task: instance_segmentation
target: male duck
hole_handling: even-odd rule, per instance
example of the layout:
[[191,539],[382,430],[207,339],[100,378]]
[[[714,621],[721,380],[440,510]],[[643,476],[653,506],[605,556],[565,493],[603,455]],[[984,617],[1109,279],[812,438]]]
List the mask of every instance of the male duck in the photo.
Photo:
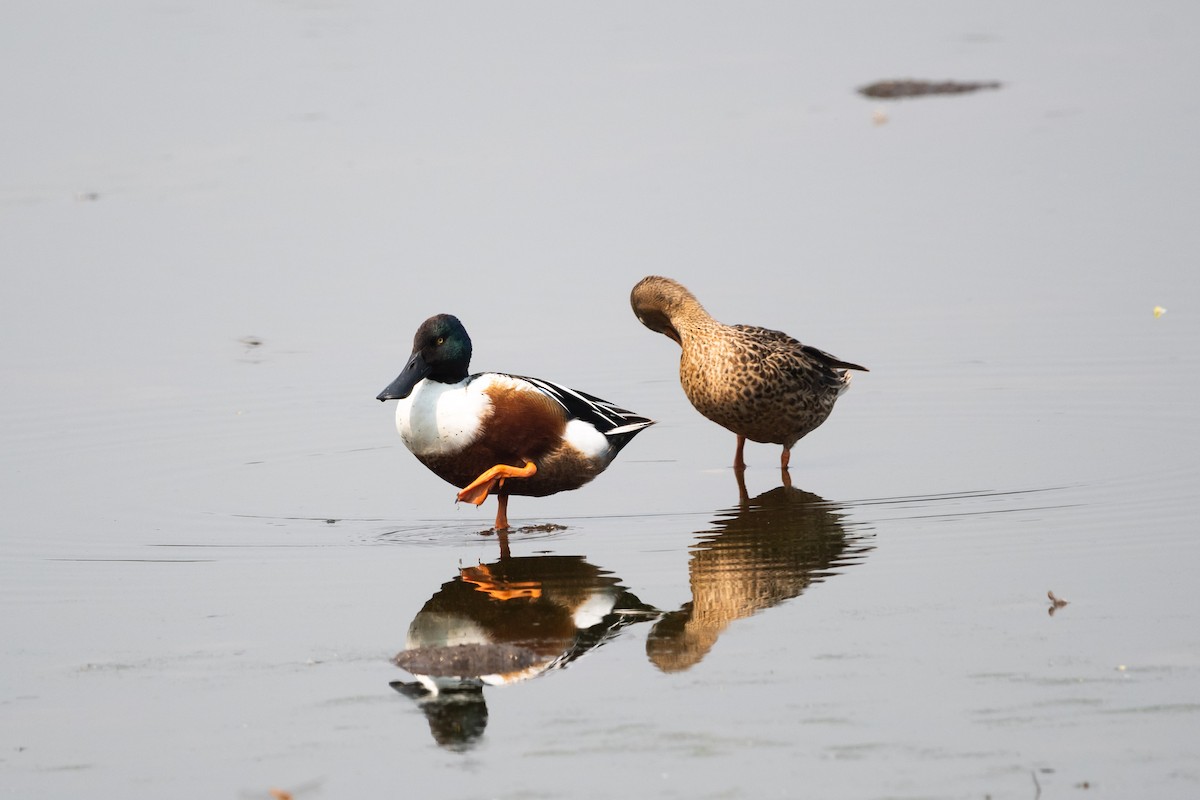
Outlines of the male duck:
[[743,451],[746,439],[764,443],[782,444],[781,467],[787,470],[793,445],[827,419],[838,396],[851,385],[850,369],[867,371],[865,367],[838,359],[818,349],[801,343],[782,332],[751,326],[722,324],[709,315],[692,293],[676,281],[660,276],[647,276],[632,289],[631,302],[635,314],[644,325],[681,345],[680,378],[685,395],[701,414],[738,435],[734,467],[741,471],[745,466]]
[[396,427],[407,448],[436,475],[460,488],[457,498],[480,506],[491,491],[497,494],[496,531],[508,529],[507,507],[508,495],[544,496],[581,487],[602,472],[637,433],[655,423],[596,397],[543,380],[491,372],[467,375],[473,345],[462,323],[452,315],[440,314],[427,319],[416,332],[412,354],[403,371],[377,398],[381,401],[397,399]]

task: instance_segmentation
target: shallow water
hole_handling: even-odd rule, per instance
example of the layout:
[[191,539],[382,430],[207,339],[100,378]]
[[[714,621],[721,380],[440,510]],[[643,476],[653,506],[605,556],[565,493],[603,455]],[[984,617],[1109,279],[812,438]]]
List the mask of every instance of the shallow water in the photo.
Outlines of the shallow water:
[[[273,787],[307,798],[386,794],[451,797],[910,797],[1195,796],[1200,787],[1200,605],[1197,601],[1197,271],[1200,164],[1194,154],[1195,5],[1186,3],[817,8],[800,5],[419,9],[367,3],[179,3],[57,12],[48,5],[15,10],[3,31],[4,88],[9,146],[0,151],[0,246],[7,279],[0,300],[6,525],[0,539],[0,784],[6,797],[269,797]],[[547,498],[513,498],[507,558],[489,528],[495,507],[467,507],[404,450],[376,393],[400,370],[417,323],[440,310],[460,315],[475,340],[474,367],[547,377],[659,419],[588,488]],[[730,469],[735,439],[694,413],[678,388],[675,344],[642,328],[628,309],[628,289],[649,272],[685,282],[720,320],[770,325],[869,368],[780,475],[776,446],[750,445],[744,486]],[[879,102],[855,91],[876,80],[1001,81],[999,90]],[[433,698],[424,688],[457,641],[493,642],[469,652],[487,683],[462,681]]]

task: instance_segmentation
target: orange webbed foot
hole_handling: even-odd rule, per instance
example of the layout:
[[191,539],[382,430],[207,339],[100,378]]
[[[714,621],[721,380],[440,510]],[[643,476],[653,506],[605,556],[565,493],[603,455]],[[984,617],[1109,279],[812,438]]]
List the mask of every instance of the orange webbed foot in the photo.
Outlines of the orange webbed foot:
[[483,473],[471,483],[458,492],[457,497],[458,501],[463,501],[478,505],[482,504],[490,492],[499,486],[508,478],[528,478],[536,474],[537,469],[533,462],[526,460],[524,467],[515,467],[505,464],[500,464],[492,467]]

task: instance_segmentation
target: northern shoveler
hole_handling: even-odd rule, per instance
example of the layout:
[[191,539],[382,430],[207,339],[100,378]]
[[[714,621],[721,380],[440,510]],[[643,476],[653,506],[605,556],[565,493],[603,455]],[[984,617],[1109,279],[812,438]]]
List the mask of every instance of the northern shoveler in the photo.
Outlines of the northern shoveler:
[[714,319],[682,284],[668,278],[650,275],[639,282],[630,293],[634,313],[644,325],[681,345],[680,378],[683,390],[694,407],[706,417],[736,434],[737,440],[734,468],[745,469],[744,446],[746,439],[756,442],[782,444],[781,467],[787,469],[793,444],[824,422],[838,397],[850,386],[851,376],[846,370],[867,371],[865,367],[841,360],[778,331],[748,325],[725,325]]
[[435,474],[459,488],[458,500],[480,505],[492,491],[497,495],[496,531],[508,529],[507,506],[508,495],[544,496],[581,487],[602,472],[637,433],[655,423],[591,395],[539,379],[492,372],[467,374],[473,345],[462,323],[452,315],[440,314],[427,319],[416,331],[412,355],[400,375],[376,398],[382,401],[397,399],[396,427],[407,448]]

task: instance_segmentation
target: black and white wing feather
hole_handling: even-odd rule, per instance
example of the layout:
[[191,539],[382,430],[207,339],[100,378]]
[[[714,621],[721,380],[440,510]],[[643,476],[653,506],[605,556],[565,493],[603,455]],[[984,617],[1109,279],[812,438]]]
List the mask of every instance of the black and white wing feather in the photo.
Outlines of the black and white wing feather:
[[528,382],[539,391],[562,406],[569,418],[578,419],[592,425],[608,438],[622,440],[622,444],[639,431],[653,424],[654,420],[634,413],[592,395],[541,379],[524,376],[511,376]]

